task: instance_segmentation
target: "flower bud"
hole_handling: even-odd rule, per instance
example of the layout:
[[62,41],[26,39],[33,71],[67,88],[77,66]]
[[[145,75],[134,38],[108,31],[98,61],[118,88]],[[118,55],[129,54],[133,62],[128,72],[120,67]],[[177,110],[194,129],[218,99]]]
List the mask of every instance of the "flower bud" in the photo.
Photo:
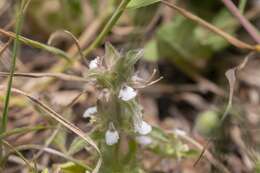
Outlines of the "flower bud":
[[109,127],[110,128],[106,131],[105,136],[105,141],[107,145],[113,145],[117,143],[119,139],[119,135],[112,122],[110,122]]

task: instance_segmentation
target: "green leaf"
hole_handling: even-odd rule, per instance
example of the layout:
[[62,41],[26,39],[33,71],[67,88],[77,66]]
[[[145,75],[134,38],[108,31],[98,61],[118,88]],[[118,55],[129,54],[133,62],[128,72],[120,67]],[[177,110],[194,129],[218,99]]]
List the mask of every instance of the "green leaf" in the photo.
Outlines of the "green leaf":
[[69,149],[68,152],[69,155],[72,155],[78,152],[84,148],[86,145],[87,147],[87,142],[81,138],[80,137],[76,137],[71,144]]
[[161,1],[162,0],[132,0],[127,6],[127,8],[135,9],[151,5],[155,3],[157,3]]
[[66,163],[65,163],[61,165],[60,166],[62,173],[85,173],[86,169],[83,167],[72,162],[68,162]]
[[67,148],[66,150],[66,144],[67,134],[66,130],[65,130],[62,128],[60,128],[58,132],[54,138],[52,142],[54,146],[55,145],[57,147],[59,147],[57,148],[63,152],[66,152]]
[[159,58],[159,54],[157,48],[157,44],[156,40],[151,40],[151,41],[147,43],[144,49],[144,59],[146,59],[146,60],[154,62],[158,60]]
[[191,21],[181,16],[176,16],[175,20],[159,29],[157,37],[160,42],[159,48],[160,54],[161,52],[164,56],[164,57],[183,60],[187,61],[192,63],[195,60],[204,59],[208,58],[211,54],[211,50],[209,46],[200,44],[200,41],[195,37],[194,33],[194,29],[195,29],[197,25]]
[[[211,32],[210,32],[206,29],[198,26],[195,30],[194,33],[195,36],[199,41],[202,45],[206,45],[210,46],[213,51],[219,51],[227,47],[229,44],[226,40],[219,36]],[[211,23],[215,26],[222,29],[226,32],[230,34],[234,34],[234,32],[238,29],[239,25],[237,24],[235,19],[233,17],[226,9],[222,9],[219,13],[214,16]]]

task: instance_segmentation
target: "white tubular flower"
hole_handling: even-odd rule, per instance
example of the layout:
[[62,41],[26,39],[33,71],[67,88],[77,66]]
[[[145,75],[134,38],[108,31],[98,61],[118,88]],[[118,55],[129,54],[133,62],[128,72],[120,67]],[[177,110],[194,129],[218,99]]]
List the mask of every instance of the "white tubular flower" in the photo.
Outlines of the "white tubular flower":
[[92,116],[93,114],[97,113],[97,108],[98,107],[95,106],[91,107],[85,110],[85,111],[83,115],[84,118],[88,118]]
[[100,57],[99,57],[95,58],[95,59],[90,61],[89,66],[90,69],[96,69],[98,66],[100,59]]
[[146,135],[149,134],[152,130],[152,129],[151,125],[150,125],[146,122],[142,120],[143,121],[134,123],[134,125],[135,131],[142,135]]
[[109,130],[106,131],[105,136],[105,140],[106,144],[111,146],[112,145],[116,144],[117,143],[119,139],[119,135],[117,131],[116,131],[114,126],[111,122],[110,125]]
[[137,93],[136,90],[135,90],[132,88],[126,85],[122,87],[119,93],[119,96],[118,97],[124,101],[128,101],[136,97]]
[[148,145],[152,143],[152,141],[151,137],[147,136],[137,136],[136,139],[137,142],[142,145]]

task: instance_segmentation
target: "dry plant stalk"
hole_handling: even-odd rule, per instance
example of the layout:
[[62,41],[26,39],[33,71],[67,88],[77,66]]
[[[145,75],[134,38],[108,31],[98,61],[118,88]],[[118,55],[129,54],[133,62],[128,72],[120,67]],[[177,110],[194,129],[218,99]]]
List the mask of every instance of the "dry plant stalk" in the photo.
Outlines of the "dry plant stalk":
[[[50,116],[54,119],[60,123],[65,127],[83,139],[95,149],[99,155],[100,156],[95,168],[93,171],[93,173],[97,173],[100,167],[102,162],[101,153],[98,147],[93,140],[89,137],[80,129],[72,123],[67,120],[62,116],[56,112],[47,105],[36,98],[18,89],[14,88],[12,88],[11,91],[12,92],[20,94],[27,97],[27,98],[38,106]],[[6,90],[6,87],[1,85],[0,86],[0,90]]]
[[232,36],[220,29],[202,19],[188,11],[182,8],[165,0],[162,0],[161,2],[171,8],[176,10],[177,11],[182,15],[185,17],[206,28],[210,31],[215,33],[222,37],[226,40],[231,44],[236,47],[243,49],[249,50],[251,51],[255,51],[259,52],[260,50],[260,45],[251,45],[240,40]]

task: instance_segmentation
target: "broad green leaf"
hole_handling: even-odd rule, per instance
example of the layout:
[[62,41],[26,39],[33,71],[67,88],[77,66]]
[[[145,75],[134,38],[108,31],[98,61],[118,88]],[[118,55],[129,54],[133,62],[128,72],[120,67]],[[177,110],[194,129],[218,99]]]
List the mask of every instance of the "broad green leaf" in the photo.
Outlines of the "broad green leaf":
[[152,4],[160,2],[162,0],[134,0],[130,1],[130,2],[127,7],[128,8],[134,9],[143,7],[148,6]]
[[170,58],[183,60],[191,62],[194,62],[194,60],[205,59],[209,57],[212,53],[212,52],[209,46],[200,44],[200,40],[197,39],[194,34],[194,31],[197,25],[191,21],[181,16],[176,16],[175,20],[172,22],[163,26],[163,27],[159,29],[158,34],[158,40],[160,41],[159,50],[165,57]]
[[158,60],[159,58],[159,54],[157,48],[157,44],[156,40],[151,40],[151,41],[147,43],[144,49],[144,59],[149,60],[147,61],[151,61],[153,62]]

